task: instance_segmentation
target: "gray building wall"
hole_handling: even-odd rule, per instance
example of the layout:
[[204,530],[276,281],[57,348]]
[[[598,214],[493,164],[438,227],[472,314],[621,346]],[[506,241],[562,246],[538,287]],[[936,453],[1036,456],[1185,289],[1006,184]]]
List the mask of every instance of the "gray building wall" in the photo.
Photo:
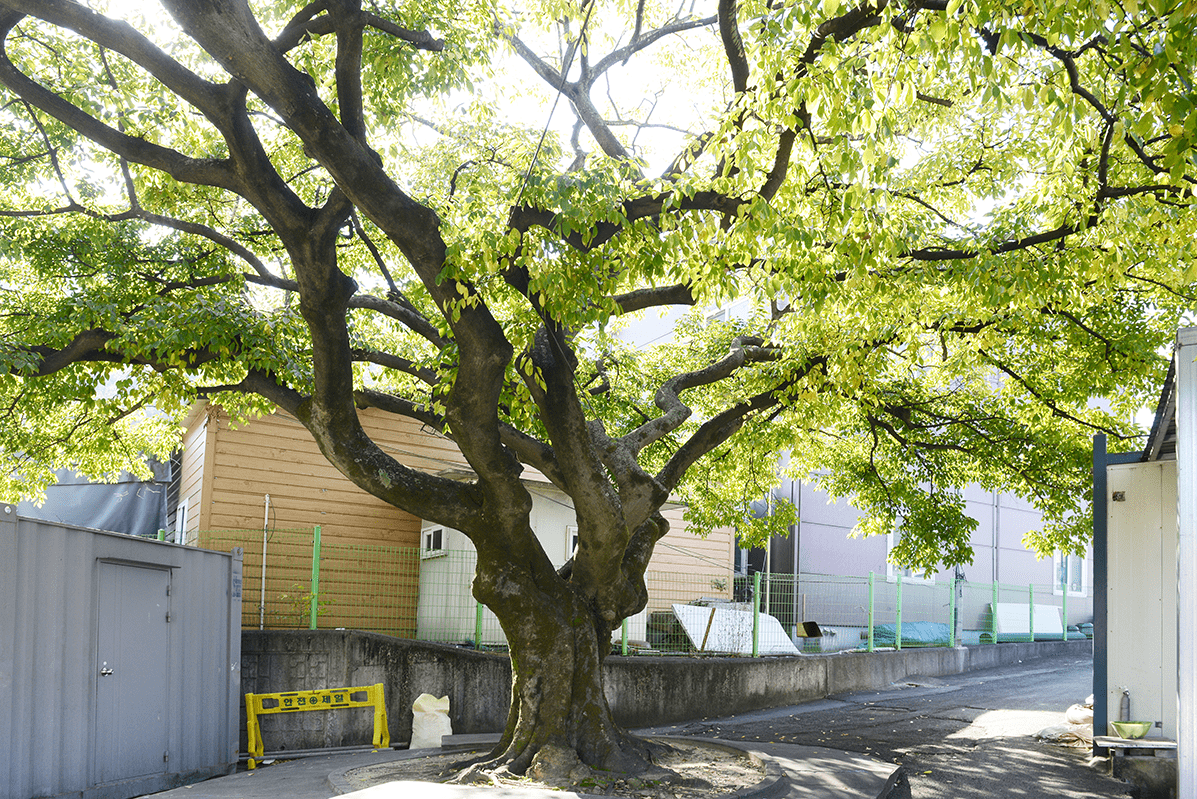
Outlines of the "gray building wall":
[[[799,505],[801,522],[792,536],[774,539],[769,546],[768,568],[763,550],[750,554],[751,571],[766,570],[776,574],[798,573],[866,577],[870,572],[886,576],[889,545],[885,538],[851,538],[859,513],[847,500],[832,501],[812,480],[782,480],[775,490],[776,497]],[[1013,495],[993,493],[972,485],[965,490],[966,511],[979,523],[970,541],[974,551],[974,561],[962,568],[964,579],[972,582],[1051,586],[1055,581],[1055,568],[1052,558],[1039,559],[1023,545],[1023,535],[1039,524],[1040,515],[1027,502]],[[681,318],[693,309],[672,307],[662,312],[647,312],[626,315],[615,329],[617,335],[636,347],[643,348],[669,343]],[[1085,594],[1069,596],[1069,624],[1092,620],[1093,596],[1093,557],[1085,557]],[[726,311],[728,318],[742,318],[751,313],[751,301],[744,297],[728,307],[703,309],[709,320],[717,311]],[[974,617],[965,624],[981,625],[980,612],[989,605],[978,601],[968,603]],[[835,602],[835,597],[815,590],[808,597],[808,602]],[[946,582],[954,577],[955,569],[938,573],[937,580]],[[753,511],[766,513],[764,496]],[[778,470],[784,469],[789,459],[783,455]]]
[[231,771],[237,763],[241,569],[240,553],[218,553],[133,537],[22,518],[11,504],[0,506],[0,730],[0,798],[9,799],[69,796],[84,799],[125,799]]
[[[864,538],[851,536],[860,512],[845,499],[834,500],[810,480],[793,481],[786,479],[774,491],[775,502],[794,502],[801,517],[790,536],[774,538],[770,543],[767,567],[763,549],[748,554],[748,571],[765,570],[778,575],[793,575],[796,554],[799,574],[866,578],[871,571],[880,583],[892,582],[896,572],[888,565],[890,542],[883,536]],[[1056,565],[1051,557],[1040,559],[1024,545],[1024,536],[1039,525],[1042,517],[1029,503],[1014,495],[986,491],[970,485],[964,492],[966,511],[978,523],[970,539],[974,552],[973,562],[959,568],[963,579],[974,584],[1000,583],[1011,588],[1001,590],[998,602],[1027,603],[1027,586],[1036,585],[1036,603],[1063,605],[1063,593],[1053,591]],[[846,617],[859,610],[858,592],[832,582],[806,581],[800,589],[808,611],[804,619],[832,625],[860,623]],[[959,605],[966,629],[988,629],[991,595],[980,589],[962,593]],[[1070,594],[1067,601],[1068,623],[1074,625],[1093,620],[1093,568],[1091,556],[1084,559],[1084,595]],[[893,609],[884,604],[893,589],[878,590],[878,618],[888,621]],[[935,584],[944,590],[956,574],[955,568],[933,574]],[[930,591],[918,583],[907,591],[908,599]],[[753,507],[756,513],[767,512],[764,499]],[[787,625],[791,621],[784,608],[779,614]],[[933,600],[946,606],[946,598]],[[851,608],[844,604],[851,595]]]

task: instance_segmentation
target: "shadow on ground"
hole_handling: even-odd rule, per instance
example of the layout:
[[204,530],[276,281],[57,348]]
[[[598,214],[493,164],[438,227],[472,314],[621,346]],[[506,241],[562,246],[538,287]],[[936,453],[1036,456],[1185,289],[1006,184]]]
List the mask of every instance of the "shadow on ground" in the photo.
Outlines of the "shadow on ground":
[[836,696],[812,704],[678,726],[682,734],[709,736],[735,741],[769,742],[828,747],[869,755],[905,767],[913,797],[932,799],[955,797],[1009,797],[1013,799],[1038,799],[1042,797],[1119,797],[1129,795],[1129,786],[1089,766],[1090,751],[1042,743],[1032,737],[1038,730],[1062,722],[1066,708],[1091,694],[1091,661],[1070,658],[1032,661],[1022,665],[946,677],[912,678],[883,691]]

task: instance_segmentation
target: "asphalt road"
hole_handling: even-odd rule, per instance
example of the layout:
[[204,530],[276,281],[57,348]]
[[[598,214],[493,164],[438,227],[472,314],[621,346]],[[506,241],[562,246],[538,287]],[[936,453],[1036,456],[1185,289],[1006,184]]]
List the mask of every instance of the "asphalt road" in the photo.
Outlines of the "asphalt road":
[[909,678],[887,690],[835,696],[815,703],[661,728],[660,732],[715,737],[731,740],[802,744],[862,753],[905,766],[914,798],[1003,797],[1034,799],[1041,797],[1124,797],[1129,786],[1089,766],[1090,751],[1042,743],[1032,737],[1039,730],[1064,721],[1064,710],[1092,693],[1092,661],[1070,658],[1032,659],[1023,664],[945,677]]

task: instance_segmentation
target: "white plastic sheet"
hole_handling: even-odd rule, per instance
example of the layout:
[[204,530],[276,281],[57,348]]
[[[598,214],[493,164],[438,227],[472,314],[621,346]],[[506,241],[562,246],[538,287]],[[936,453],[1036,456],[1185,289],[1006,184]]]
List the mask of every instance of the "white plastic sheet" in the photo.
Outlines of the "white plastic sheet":
[[[712,607],[674,604],[671,609],[697,651],[750,655],[752,651],[753,614],[749,611],[742,611],[725,607]],[[759,655],[796,655],[800,653],[775,617],[765,613],[759,613]]]

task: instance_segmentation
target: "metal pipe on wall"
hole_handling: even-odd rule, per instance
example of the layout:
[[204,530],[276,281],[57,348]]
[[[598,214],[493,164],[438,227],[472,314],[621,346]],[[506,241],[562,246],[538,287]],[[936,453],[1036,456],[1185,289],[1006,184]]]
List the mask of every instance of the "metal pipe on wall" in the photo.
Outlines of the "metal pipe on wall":
[[[799,622],[805,620],[805,597],[803,603],[801,620],[798,615],[799,559],[799,543],[801,520],[801,482],[790,478],[790,494],[791,506],[796,507],[795,522],[791,527],[792,553],[792,595],[793,608],[792,612],[793,626],[793,638],[797,637]],[[799,487],[797,503],[795,503],[795,482]]]
[[259,626],[260,630],[264,629],[265,597],[266,563],[268,539],[269,521],[270,497],[268,493],[264,497],[265,504],[264,517],[261,570],[260,585]]
[[999,578],[1000,518],[1000,493],[994,490],[993,495],[992,524],[992,582],[996,583],[1000,582]]

